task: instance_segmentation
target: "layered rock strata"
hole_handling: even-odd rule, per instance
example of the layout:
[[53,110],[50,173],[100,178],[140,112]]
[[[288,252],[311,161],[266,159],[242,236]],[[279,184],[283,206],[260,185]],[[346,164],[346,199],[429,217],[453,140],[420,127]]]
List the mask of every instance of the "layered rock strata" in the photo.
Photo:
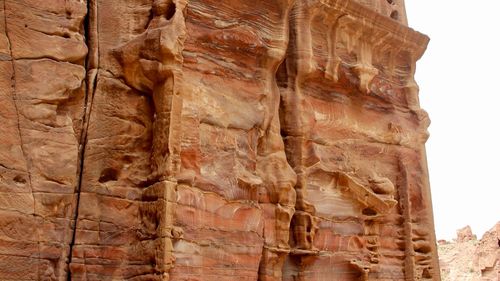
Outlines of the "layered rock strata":
[[424,145],[430,120],[418,104],[418,88],[414,80],[415,64],[424,52],[429,38],[407,27],[403,1],[293,0],[246,1],[240,0],[68,0],[64,1],[2,0],[0,4],[0,133],[0,280],[440,280]]

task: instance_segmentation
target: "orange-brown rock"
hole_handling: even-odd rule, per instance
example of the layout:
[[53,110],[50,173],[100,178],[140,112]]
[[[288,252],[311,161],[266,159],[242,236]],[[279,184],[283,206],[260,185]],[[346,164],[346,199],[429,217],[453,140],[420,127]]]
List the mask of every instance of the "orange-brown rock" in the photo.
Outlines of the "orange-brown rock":
[[130,0],[122,1],[100,0],[0,0],[0,269],[0,280],[343,280],[440,280],[424,145],[427,138],[428,117],[418,104],[418,87],[414,79],[415,64],[425,50],[429,38],[407,27],[403,0]]

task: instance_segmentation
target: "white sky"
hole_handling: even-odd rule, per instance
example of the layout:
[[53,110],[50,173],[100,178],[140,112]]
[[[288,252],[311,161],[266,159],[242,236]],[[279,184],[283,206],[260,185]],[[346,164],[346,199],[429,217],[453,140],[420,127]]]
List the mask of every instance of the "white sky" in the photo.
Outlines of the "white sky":
[[466,225],[470,225],[479,238],[500,219],[500,93],[499,89],[500,75],[500,0],[469,1],[461,0],[405,0],[410,27],[430,36],[431,41],[425,54],[417,64],[416,80],[420,87],[421,106],[429,112],[432,123],[429,130],[431,137],[427,143],[427,149],[437,238],[450,240],[456,237],[456,230]]

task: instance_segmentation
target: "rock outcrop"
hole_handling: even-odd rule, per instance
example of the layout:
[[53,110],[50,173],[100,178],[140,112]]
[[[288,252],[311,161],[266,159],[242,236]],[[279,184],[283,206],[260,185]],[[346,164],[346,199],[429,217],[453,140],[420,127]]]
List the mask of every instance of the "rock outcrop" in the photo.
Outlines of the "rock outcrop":
[[482,281],[493,281],[500,280],[500,222],[498,222],[492,229],[484,234],[482,238],[477,245],[474,255],[473,265],[475,270],[481,272]]
[[[415,65],[425,50],[429,38],[407,27],[403,0],[270,0],[264,1],[216,0],[0,0],[0,269],[0,280],[433,280],[440,280],[424,144],[428,137],[429,118],[418,103],[418,87],[414,79]],[[488,261],[477,262],[489,269]]]
[[477,237],[474,235],[470,226],[465,226],[467,227],[462,228],[457,231],[457,237],[456,242],[460,243],[477,240]]
[[457,231],[457,239],[452,242],[446,242],[440,243],[439,250],[439,257],[441,266],[442,276],[444,281],[496,281],[500,280],[500,221],[489,231],[484,234],[481,240],[477,240],[470,227],[468,226]]

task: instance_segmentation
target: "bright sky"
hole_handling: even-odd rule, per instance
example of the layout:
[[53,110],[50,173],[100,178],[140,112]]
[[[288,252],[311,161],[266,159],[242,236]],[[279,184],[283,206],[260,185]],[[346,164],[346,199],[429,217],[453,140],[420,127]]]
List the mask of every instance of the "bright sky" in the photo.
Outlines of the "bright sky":
[[421,106],[429,112],[432,123],[429,130],[431,137],[427,143],[427,149],[437,238],[450,240],[456,237],[456,230],[466,225],[470,225],[479,238],[500,219],[500,92],[499,88],[500,76],[500,0],[469,1],[461,0],[405,0],[410,27],[430,36],[431,41],[426,52],[417,65],[416,79],[420,86],[420,94]]

